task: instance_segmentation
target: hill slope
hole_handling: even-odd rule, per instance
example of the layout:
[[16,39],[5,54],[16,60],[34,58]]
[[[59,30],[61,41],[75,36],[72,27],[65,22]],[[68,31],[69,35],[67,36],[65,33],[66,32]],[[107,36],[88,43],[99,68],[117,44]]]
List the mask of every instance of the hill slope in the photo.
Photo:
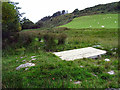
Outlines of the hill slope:
[[61,26],[62,27],[72,28],[76,29],[87,28],[118,28],[118,14],[99,14],[101,15],[97,15],[83,16],[75,18],[69,23]]
[[119,2],[115,2],[106,4],[95,5],[97,6],[87,8],[83,10],[79,10],[76,12],[72,11],[74,12],[67,14],[54,17],[52,17],[44,21],[42,21],[42,19],[37,22],[42,22],[43,24],[42,28],[43,27],[45,27],[50,28],[62,25],[68,23],[74,19],[74,18],[82,16],[94,15],[99,14],[113,14],[114,13],[115,14],[120,13],[120,6]]

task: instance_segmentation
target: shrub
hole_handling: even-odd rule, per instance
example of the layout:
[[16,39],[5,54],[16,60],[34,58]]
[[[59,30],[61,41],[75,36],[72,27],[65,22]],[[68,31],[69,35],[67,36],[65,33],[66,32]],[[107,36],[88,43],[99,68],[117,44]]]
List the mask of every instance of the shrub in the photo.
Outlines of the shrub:
[[63,44],[65,44],[65,40],[67,37],[67,35],[63,33],[62,33],[58,35],[58,45]]
[[22,46],[27,46],[32,42],[35,37],[35,35],[31,33],[27,32],[23,32],[25,33],[19,33],[19,42],[20,42]]
[[56,32],[62,32],[66,30],[69,30],[69,28],[65,27],[59,27],[57,28],[53,28],[53,31]]
[[55,42],[56,36],[56,34],[52,33],[46,33],[46,35],[45,33],[43,37],[45,41],[45,48],[48,52],[49,51],[53,50],[56,44]]

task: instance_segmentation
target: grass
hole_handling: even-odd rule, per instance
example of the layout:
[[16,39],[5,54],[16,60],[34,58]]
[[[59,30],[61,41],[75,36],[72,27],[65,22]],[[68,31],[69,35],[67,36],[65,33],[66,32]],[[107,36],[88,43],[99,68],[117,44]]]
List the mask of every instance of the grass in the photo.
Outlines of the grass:
[[[109,59],[112,61],[108,62],[106,62],[105,63],[104,58],[102,58],[98,60],[88,59],[84,59],[73,61],[67,62],[69,61],[63,61],[61,60],[57,57],[50,53],[42,52],[44,51],[40,51],[36,53],[27,53],[21,57],[25,57],[23,58],[19,58],[22,56],[16,55],[7,57],[3,57],[3,65],[7,65],[7,67],[3,66],[3,85],[7,88],[11,88],[15,87],[20,88],[20,87],[25,88],[112,88],[117,88],[118,86],[118,82],[117,84],[118,79],[118,75],[117,66],[118,62],[117,58],[113,58]],[[22,64],[31,60],[31,56],[36,56],[36,61],[31,61],[37,65],[32,67],[31,67],[26,71],[24,68],[18,71],[14,69],[21,64]],[[113,75],[109,75],[107,72],[111,70],[114,70],[115,74]],[[81,84],[78,85],[74,84],[74,81],[81,81]],[[21,62],[24,60],[26,60],[25,62]],[[96,76],[92,75],[94,74],[98,75]],[[84,67],[79,67],[82,65]],[[72,81],[69,80],[72,79]],[[99,65],[101,66],[96,66]],[[107,64],[107,68],[106,66]]]
[[60,26],[61,27],[65,27],[74,29],[89,28],[118,28],[118,14],[101,14],[97,15],[93,15],[87,16],[83,16],[75,18],[70,22],[64,25]]
[[100,44],[104,46],[106,48],[110,48],[119,46],[118,45],[118,32],[117,34],[118,30],[116,29],[84,29],[86,30],[80,29],[73,29],[66,31],[66,34],[68,34],[68,37],[67,42],[70,43],[72,44],[70,45],[78,45],[80,46],[81,44],[81,47],[91,46],[96,44]]
[[[72,49],[86,47],[100,44],[103,47],[99,49],[106,49],[108,53],[100,58],[96,60],[92,59],[80,59],[73,61],[68,61],[62,60],[58,57],[54,55],[50,52],[46,52],[42,47],[44,46],[44,43],[39,45],[40,49],[35,49],[35,48],[32,42],[30,46],[24,48],[24,51],[19,50],[19,52],[9,47],[6,51],[3,51],[3,56],[2,63],[3,67],[2,70],[3,88],[54,88],[118,88],[118,54],[113,54],[113,52],[117,52],[117,50],[115,50],[111,51],[112,48],[117,48],[118,42],[118,38],[117,29],[70,29],[66,30],[63,30],[59,32],[57,31],[59,30],[53,30],[55,34],[56,33],[66,33],[68,37],[67,37],[65,45],[58,45],[56,48],[57,51],[67,50]],[[35,66],[31,67],[27,70],[24,69],[26,68],[23,68],[17,71],[16,68],[20,65],[30,61],[31,60],[31,56],[35,56],[36,60],[32,61],[32,63],[35,63]],[[45,32],[43,31],[31,31],[27,30],[29,31],[24,31],[24,33],[31,33],[31,32],[35,33],[40,32]],[[112,70],[116,73],[113,75],[109,75],[108,72],[111,71]],[[78,84],[74,84],[75,81],[79,81],[82,83]],[[107,62],[103,59],[108,58],[111,60]],[[24,57],[22,58],[19,57]],[[22,61],[25,60],[24,62]],[[82,67],[79,66],[84,66]],[[95,74],[96,76],[93,75]]]
[[[99,45],[102,47],[95,47],[100,49],[107,50],[107,54],[96,60],[92,59],[84,59],[86,58],[76,60],[74,61],[68,61],[62,60],[58,57],[52,54],[52,52],[47,52],[44,50],[45,42],[40,42],[37,38],[28,45],[26,47],[22,46],[18,48],[17,47],[17,46],[14,48],[10,46],[3,50],[2,55],[3,53],[2,62],[2,78],[3,88],[119,88],[119,83],[120,81],[118,77],[119,77],[118,68],[118,49],[117,50],[114,48],[118,48],[118,28],[117,23],[118,23],[117,14],[102,14],[104,15],[99,15],[85,16],[76,18],[71,22],[65,25],[61,26],[63,28],[59,28],[47,29],[48,28],[40,29],[36,29],[26,30],[19,32],[21,36],[22,35],[32,34],[36,35],[39,33],[44,33],[42,34],[48,33],[63,34],[63,33],[67,35],[67,38],[64,45],[57,45],[54,47],[54,51],[62,51],[66,50],[77,49],[87,47],[92,47],[95,45]],[[36,60],[30,62],[35,63],[35,66],[27,68],[29,69],[25,71],[25,67],[19,70],[15,69],[20,65],[30,61],[31,60],[31,56],[35,56]],[[111,75],[107,73],[114,70],[115,74]],[[75,81],[80,81],[80,84],[74,84]],[[105,61],[106,58],[110,59],[110,61]],[[21,45],[19,42],[15,45]],[[105,27],[103,28],[100,26],[104,25]],[[91,26],[93,27],[88,27]]]

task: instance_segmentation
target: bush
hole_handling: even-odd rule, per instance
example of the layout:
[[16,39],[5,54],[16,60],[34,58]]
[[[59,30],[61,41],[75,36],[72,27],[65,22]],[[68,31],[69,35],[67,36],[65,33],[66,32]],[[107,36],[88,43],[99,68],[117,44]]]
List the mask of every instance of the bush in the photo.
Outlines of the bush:
[[67,35],[63,33],[62,33],[58,35],[58,45],[63,44],[65,44],[65,40],[67,37]]
[[55,46],[60,45],[61,45],[65,44],[65,40],[67,37],[67,35],[63,33],[58,34],[49,32],[50,33],[45,33],[43,37],[45,42],[45,50],[50,51],[56,51],[56,49],[57,47]]
[[19,41],[22,47],[23,46],[28,46],[35,38],[36,37],[38,36],[34,33],[26,32],[21,32],[23,33],[19,33]]
[[62,31],[69,30],[69,28],[65,27],[59,27],[57,28],[53,28],[54,31]]
[[47,51],[51,51],[55,48],[56,42],[55,43],[56,35],[57,34],[51,33],[46,33],[45,35],[44,33],[43,39],[44,37],[45,44],[45,48]]

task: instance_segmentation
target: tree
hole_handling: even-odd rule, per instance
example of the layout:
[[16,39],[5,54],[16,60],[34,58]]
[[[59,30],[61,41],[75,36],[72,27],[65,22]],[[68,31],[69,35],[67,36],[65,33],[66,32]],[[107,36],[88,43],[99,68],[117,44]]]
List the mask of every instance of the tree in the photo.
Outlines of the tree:
[[55,13],[51,16],[54,17],[62,15],[60,11],[59,11]]
[[10,45],[10,44],[18,42],[18,35],[19,37],[18,33],[15,33],[21,30],[20,21],[20,14],[18,10],[19,9],[16,5],[15,3],[11,2],[2,2],[2,47],[4,48],[7,46],[5,45]]
[[62,14],[65,14],[65,10],[62,10]]
[[21,30],[21,28],[19,20],[20,20],[19,17],[20,13],[19,15],[18,9],[15,5],[15,3],[7,2],[3,2],[2,5],[2,32],[10,33],[11,32],[16,32]]
[[21,22],[22,29],[32,29],[32,28],[34,25],[34,23],[28,19],[27,20],[25,16]]
[[[33,28],[40,28],[43,26],[43,22],[40,20],[36,23],[35,24]],[[37,27],[35,27],[35,26],[36,26]]]
[[51,19],[51,16],[47,16],[45,17],[44,17],[40,20],[42,21],[46,21]]
[[75,15],[79,14],[79,10],[77,9],[75,9],[72,13],[76,14]]

